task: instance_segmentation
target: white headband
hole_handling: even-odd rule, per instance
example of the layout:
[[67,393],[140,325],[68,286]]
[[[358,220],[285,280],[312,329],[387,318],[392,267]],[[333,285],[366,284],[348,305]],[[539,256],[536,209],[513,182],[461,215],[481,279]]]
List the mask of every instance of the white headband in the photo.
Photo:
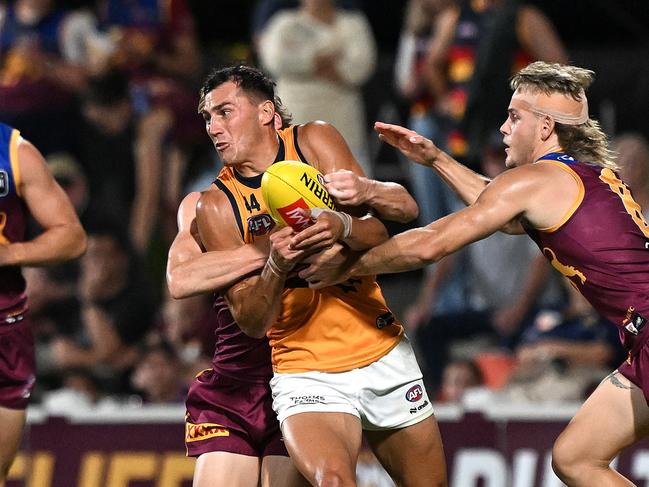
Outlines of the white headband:
[[536,93],[520,93],[518,89],[515,94],[521,95],[516,99],[524,106],[523,108],[540,115],[546,115],[552,118],[557,122],[568,125],[580,125],[584,123],[589,119],[588,110],[588,102],[583,88],[578,95],[579,101],[568,94],[556,93],[547,94],[542,92]]

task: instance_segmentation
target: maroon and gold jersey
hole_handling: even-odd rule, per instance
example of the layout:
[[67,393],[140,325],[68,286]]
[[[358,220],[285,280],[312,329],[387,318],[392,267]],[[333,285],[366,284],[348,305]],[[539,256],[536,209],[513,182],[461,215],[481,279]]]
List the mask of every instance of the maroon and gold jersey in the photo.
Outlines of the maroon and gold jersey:
[[553,153],[542,156],[537,163],[555,165],[572,175],[580,188],[579,195],[570,210],[558,224],[550,228],[536,230],[527,228],[527,232],[556,269],[569,279],[598,312],[620,327],[620,336],[626,348],[631,349],[637,340],[638,330],[634,329],[634,316],[638,325],[644,325],[642,318],[649,319],[649,227],[642,214],[640,206],[635,202],[629,189],[611,169],[577,161],[567,154]]
[[[20,171],[17,154],[17,148],[20,135],[17,130],[0,123],[0,245],[7,245],[11,243],[24,241],[25,237],[27,214],[26,206],[20,194]],[[25,283],[20,268],[15,266],[0,266],[0,322],[9,321],[19,316],[26,310],[27,302],[25,291]]]
[[259,339],[250,337],[243,333],[231,314],[228,305],[222,297],[216,296],[213,307],[215,312],[215,349],[212,361],[212,368],[221,375],[247,382],[266,383],[272,378],[271,352],[267,337]]

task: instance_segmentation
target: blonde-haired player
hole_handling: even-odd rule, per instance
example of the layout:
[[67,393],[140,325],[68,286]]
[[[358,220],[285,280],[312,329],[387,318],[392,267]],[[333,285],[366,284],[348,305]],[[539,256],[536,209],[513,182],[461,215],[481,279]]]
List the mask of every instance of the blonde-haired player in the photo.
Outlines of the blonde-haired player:
[[[569,279],[599,313],[617,325],[623,345],[628,351],[628,359],[598,386],[556,441],[553,450],[553,468],[562,481],[571,486],[627,486],[633,484],[611,468],[610,463],[626,447],[647,436],[649,425],[649,226],[629,189],[620,179],[605,135],[596,121],[589,118],[586,91],[593,80],[594,72],[579,67],[536,62],[523,69],[512,78],[511,86],[514,90],[509,106],[507,119],[500,128],[507,149],[506,166],[511,169],[490,181],[458,163],[428,140],[406,128],[378,123],[375,127],[381,138],[398,148],[413,161],[434,168],[467,203],[468,207],[424,227],[400,234],[364,254],[347,272],[355,275],[409,270],[423,266],[499,230],[529,235],[556,269]],[[345,277],[340,275],[319,276],[322,285]],[[299,235],[293,243],[299,249]]]

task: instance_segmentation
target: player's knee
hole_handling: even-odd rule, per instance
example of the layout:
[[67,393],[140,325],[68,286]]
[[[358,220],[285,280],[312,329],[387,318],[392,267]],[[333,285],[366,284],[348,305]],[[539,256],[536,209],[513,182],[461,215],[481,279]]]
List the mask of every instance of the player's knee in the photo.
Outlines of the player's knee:
[[575,448],[570,446],[568,440],[567,442],[561,435],[553,445],[552,454],[552,467],[556,475],[565,483],[569,485],[573,485],[572,480],[576,479],[580,477],[580,471],[583,470],[584,462],[576,452]]
[[355,478],[352,472],[348,471],[349,470],[342,465],[336,464],[332,462],[327,462],[319,468],[316,472],[315,478],[317,487],[355,487],[356,485]]

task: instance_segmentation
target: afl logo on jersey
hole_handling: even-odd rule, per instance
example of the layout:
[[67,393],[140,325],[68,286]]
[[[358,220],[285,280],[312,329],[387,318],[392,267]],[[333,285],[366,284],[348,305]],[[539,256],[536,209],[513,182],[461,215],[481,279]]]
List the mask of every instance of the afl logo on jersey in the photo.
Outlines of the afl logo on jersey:
[[5,170],[0,170],[0,197],[3,197],[7,195],[9,191],[9,179],[8,174]]
[[406,392],[405,397],[409,402],[416,402],[423,398],[423,390],[421,386],[420,385],[416,385],[412,387]]
[[247,222],[249,231],[255,236],[262,236],[267,234],[273,228],[275,223],[271,217],[267,214],[260,214],[248,218]]

